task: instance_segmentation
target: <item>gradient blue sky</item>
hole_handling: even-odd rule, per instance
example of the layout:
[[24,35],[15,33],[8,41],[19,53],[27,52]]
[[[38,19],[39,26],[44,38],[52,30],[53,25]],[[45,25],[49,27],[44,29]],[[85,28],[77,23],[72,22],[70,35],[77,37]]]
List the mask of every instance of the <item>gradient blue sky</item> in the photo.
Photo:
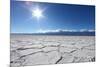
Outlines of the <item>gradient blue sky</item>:
[[[90,30],[94,30],[95,28],[95,7],[93,6],[89,6],[83,5],[85,6],[79,5],[73,5],[63,4],[47,3],[30,2],[20,1],[11,1],[11,33],[35,33],[39,31],[40,30],[56,30],[60,29],[63,30],[79,30],[83,29]],[[39,19],[39,21],[37,21],[36,17],[32,17],[32,12],[30,10],[31,8],[35,8],[36,6],[37,5],[38,5],[40,9],[45,9],[43,13],[44,17]]]

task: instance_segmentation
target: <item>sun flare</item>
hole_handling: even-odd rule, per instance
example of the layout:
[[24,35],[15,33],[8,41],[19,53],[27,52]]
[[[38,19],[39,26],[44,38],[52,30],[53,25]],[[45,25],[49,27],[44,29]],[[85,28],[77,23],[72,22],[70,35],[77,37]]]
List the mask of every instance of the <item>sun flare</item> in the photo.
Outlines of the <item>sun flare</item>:
[[36,9],[32,11],[32,16],[37,18],[38,19],[43,17],[43,14],[41,9],[37,8]]

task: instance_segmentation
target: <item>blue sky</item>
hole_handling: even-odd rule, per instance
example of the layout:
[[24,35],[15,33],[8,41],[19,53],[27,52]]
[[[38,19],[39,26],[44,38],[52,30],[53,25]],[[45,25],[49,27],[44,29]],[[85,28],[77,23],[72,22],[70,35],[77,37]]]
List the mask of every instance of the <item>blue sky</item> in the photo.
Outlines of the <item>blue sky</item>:
[[[31,2],[19,1],[11,1],[11,33],[35,33],[40,31],[40,30],[42,31],[51,30],[55,31],[53,30],[79,30],[77,31],[84,30],[94,30],[95,28],[95,7],[93,6],[83,5],[85,6],[80,5],[76,5],[64,4],[46,3]],[[42,12],[42,13],[44,17],[39,19],[38,22],[36,18],[37,17],[33,17],[32,14],[31,10],[37,6],[39,6],[40,9],[45,11]]]

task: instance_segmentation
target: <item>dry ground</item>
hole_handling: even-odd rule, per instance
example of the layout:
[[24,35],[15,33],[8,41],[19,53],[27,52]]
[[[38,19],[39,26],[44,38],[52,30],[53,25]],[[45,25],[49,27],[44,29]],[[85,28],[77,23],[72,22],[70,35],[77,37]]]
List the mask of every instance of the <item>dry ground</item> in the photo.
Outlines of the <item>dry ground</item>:
[[35,65],[52,64],[62,64],[69,63],[86,62],[94,62],[95,60],[95,37],[93,36],[45,36],[47,35],[43,36],[27,35],[11,35],[11,60],[10,64],[11,62],[11,67],[16,67],[30,65]]

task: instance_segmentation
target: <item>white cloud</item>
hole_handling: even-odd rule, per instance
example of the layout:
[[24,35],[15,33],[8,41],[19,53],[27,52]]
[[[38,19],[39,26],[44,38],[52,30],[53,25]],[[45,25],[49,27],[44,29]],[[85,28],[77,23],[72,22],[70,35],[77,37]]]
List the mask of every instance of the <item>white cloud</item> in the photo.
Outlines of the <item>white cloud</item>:
[[87,30],[90,32],[95,32],[95,30]]
[[61,31],[68,32],[77,32],[79,30],[63,30]]
[[95,32],[95,30],[89,29],[90,30],[86,29],[80,29],[80,32],[86,32],[84,31],[91,32]]
[[63,29],[59,29],[51,30],[53,29],[49,30],[45,30],[41,29],[36,33],[41,33],[54,32],[86,32],[84,31],[90,32],[94,32],[96,30],[89,30],[85,29],[75,30],[76,29],[70,30],[65,29],[61,30]]
[[80,33],[81,32],[89,31],[87,29],[80,29]]
[[44,30],[40,29],[38,32],[38,33],[42,33],[53,32],[59,32],[59,30]]
[[77,30],[71,30],[63,29],[65,30],[60,29],[50,30],[43,30],[41,28],[38,32],[38,33],[42,33],[53,32],[77,32]]

